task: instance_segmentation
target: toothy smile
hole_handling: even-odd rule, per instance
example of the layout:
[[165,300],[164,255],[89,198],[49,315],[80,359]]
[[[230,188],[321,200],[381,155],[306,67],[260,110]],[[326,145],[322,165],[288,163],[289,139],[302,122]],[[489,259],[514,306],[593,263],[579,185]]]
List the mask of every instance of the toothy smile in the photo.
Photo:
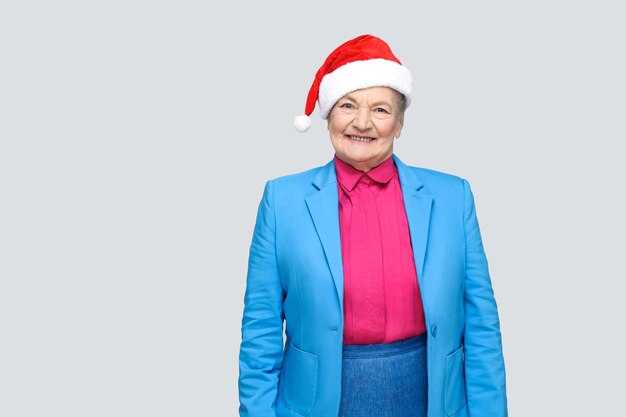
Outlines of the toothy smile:
[[366,137],[350,135],[351,136],[347,136],[352,140],[362,142],[370,142],[376,139],[370,137]]

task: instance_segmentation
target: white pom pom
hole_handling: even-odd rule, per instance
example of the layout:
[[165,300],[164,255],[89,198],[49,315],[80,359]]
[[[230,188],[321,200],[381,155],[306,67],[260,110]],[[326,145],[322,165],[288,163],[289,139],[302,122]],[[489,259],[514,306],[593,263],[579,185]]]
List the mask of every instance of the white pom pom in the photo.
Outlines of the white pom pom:
[[312,125],[312,121],[310,117],[306,115],[299,115],[294,118],[294,125],[297,131],[303,133],[301,132],[306,132],[310,127]]

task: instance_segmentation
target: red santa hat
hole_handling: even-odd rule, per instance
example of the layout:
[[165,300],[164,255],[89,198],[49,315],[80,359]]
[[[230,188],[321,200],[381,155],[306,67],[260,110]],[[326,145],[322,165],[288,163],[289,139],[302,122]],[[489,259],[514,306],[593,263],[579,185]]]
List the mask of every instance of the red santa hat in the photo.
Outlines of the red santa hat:
[[331,53],[317,72],[307,98],[304,115],[296,116],[294,122],[295,129],[302,133],[308,130],[312,123],[310,116],[314,110],[317,100],[321,118],[327,119],[329,112],[337,101],[346,94],[359,89],[371,87],[382,86],[393,88],[404,95],[406,99],[406,106],[410,105],[412,77],[409,71],[392,52],[388,44],[380,38],[366,34],[357,37],[342,44]]

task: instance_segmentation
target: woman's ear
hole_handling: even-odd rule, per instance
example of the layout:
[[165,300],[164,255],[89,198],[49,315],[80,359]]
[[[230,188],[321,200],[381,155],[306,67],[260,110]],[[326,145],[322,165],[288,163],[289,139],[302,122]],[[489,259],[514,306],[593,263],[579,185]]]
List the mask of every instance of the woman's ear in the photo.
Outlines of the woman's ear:
[[398,121],[398,124],[396,128],[395,134],[395,138],[399,138],[401,136],[401,132],[403,127],[404,117],[404,115],[401,115]]

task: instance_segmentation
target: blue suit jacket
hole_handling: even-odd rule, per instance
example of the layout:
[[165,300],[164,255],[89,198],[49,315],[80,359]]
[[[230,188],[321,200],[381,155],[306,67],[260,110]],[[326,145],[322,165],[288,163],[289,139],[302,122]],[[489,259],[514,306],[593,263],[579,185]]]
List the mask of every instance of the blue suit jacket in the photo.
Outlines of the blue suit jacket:
[[[239,412],[242,417],[333,417],[338,415],[341,391],[343,323],[343,272],[340,240],[338,190],[333,160],[324,166],[267,181],[259,207],[249,257],[239,361]],[[464,178],[423,168],[407,166],[394,154],[406,210],[427,328],[428,417],[467,416],[503,417],[507,415],[504,362],[498,313],[480,233],[472,192],[469,184]],[[287,339],[283,343],[283,322]]]

